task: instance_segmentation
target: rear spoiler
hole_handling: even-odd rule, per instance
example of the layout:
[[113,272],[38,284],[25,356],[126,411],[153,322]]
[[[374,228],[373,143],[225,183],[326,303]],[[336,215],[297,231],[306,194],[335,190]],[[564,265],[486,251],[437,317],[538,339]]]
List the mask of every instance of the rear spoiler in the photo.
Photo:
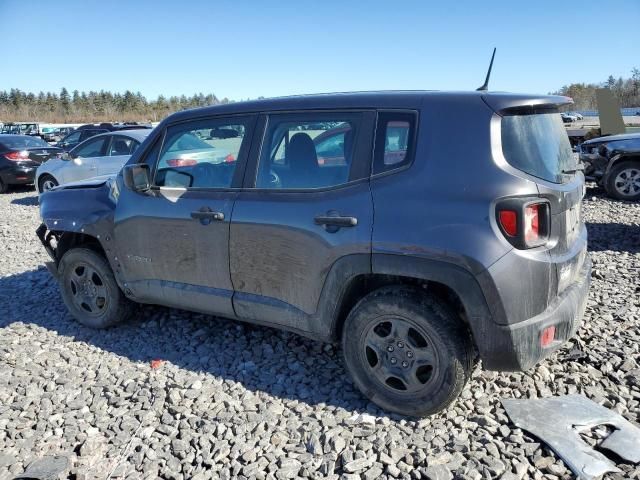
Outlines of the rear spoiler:
[[524,114],[543,113],[551,111],[557,111],[558,108],[565,105],[573,104],[573,99],[565,96],[549,95],[506,94],[493,92],[482,95],[483,101],[495,112],[500,115],[509,114]]

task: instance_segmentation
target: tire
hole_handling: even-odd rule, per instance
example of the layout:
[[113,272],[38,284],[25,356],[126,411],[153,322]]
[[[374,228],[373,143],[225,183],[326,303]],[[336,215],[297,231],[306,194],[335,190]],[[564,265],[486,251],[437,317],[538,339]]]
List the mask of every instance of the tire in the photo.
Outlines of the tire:
[[6,183],[0,178],[0,194],[3,194],[7,192],[8,190],[8,184]]
[[640,199],[640,161],[624,161],[615,164],[608,173],[603,183],[606,191],[608,195],[616,199],[632,201]]
[[45,192],[52,188],[59,185],[56,179],[52,176],[48,174],[44,174],[38,179],[38,183],[37,185],[39,194]]
[[432,414],[445,408],[457,398],[469,378],[472,369],[474,354],[470,335],[464,324],[448,306],[426,292],[412,287],[397,286],[381,288],[367,295],[352,310],[346,320],[342,336],[342,346],[346,366],[356,385],[365,396],[385,410],[416,417]]
[[112,326],[127,319],[132,312],[133,306],[132,302],[126,298],[118,286],[112,271],[105,258],[96,252],[87,248],[75,248],[66,252],[60,261],[58,271],[60,288],[63,300],[72,316],[79,322],[88,327],[100,329]]

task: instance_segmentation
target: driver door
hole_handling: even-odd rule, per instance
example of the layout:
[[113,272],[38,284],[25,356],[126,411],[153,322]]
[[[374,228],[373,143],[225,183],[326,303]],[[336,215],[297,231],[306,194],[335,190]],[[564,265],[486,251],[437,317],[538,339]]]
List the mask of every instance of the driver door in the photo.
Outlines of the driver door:
[[106,149],[109,142],[109,136],[101,136],[89,140],[83,143],[69,153],[71,159],[67,167],[61,170],[61,183],[67,183],[87,179],[97,176],[97,159],[105,154]]
[[229,268],[229,232],[232,210],[243,176],[256,116],[247,115],[224,118],[211,118],[169,125],[164,133],[157,138],[151,150],[141,158],[151,166],[152,186],[147,193],[135,193],[123,187],[115,214],[114,236],[123,274],[129,288],[136,300],[147,303],[153,303],[216,315],[235,317],[232,301],[233,291]]

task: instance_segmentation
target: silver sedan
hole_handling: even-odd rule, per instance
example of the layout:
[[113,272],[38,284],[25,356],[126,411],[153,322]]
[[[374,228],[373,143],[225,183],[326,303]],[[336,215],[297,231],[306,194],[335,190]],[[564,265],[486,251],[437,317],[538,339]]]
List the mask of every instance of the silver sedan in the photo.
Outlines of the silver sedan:
[[98,176],[113,175],[117,174],[122,167],[139,146],[150,133],[152,129],[140,129],[109,132],[91,137],[74,148],[69,152],[53,158],[45,162],[37,169],[35,183],[39,193],[49,190],[59,185],[86,179]]

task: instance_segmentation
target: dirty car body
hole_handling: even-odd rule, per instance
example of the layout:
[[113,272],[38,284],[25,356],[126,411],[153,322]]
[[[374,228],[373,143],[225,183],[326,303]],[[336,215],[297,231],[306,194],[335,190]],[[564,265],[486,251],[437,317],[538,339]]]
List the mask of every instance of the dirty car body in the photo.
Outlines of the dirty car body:
[[[590,275],[586,230],[579,212],[585,182],[581,172],[563,173],[572,157],[558,109],[568,98],[495,93],[401,92],[376,92],[293,97],[240,103],[176,113],[163,121],[138,149],[116,178],[60,187],[40,196],[42,224],[37,233],[52,258],[50,269],[57,276],[62,258],[71,250],[82,245],[106,257],[121,293],[134,302],[166,305],[289,330],[323,341],[343,341],[352,313],[377,290],[382,295],[399,286],[412,295],[427,294],[451,313],[488,370],[527,370],[562,345],[576,332],[585,308]],[[186,130],[191,135],[229,124],[242,135],[219,147],[233,153],[233,162],[172,164],[168,151],[173,138]],[[343,132],[346,124],[353,133],[343,144],[345,162],[321,165],[314,157],[310,126]],[[409,140],[395,152],[385,133],[388,126],[402,126]],[[541,143],[536,151],[565,152],[563,157],[527,158],[526,142]],[[475,126],[460,133],[457,122],[463,116]],[[129,176],[141,172],[146,176],[141,189]],[[533,135],[545,130],[544,138]]]

